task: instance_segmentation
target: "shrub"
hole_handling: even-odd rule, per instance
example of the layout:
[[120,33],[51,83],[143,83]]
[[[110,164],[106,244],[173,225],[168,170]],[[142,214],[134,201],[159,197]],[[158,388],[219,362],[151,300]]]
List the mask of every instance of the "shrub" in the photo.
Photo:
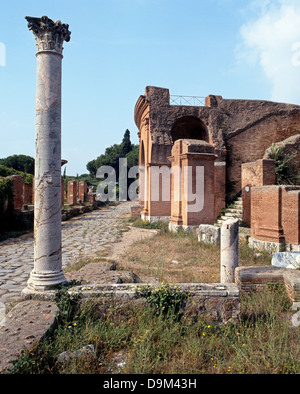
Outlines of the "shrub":
[[297,155],[296,153],[292,154],[284,154],[284,148],[277,146],[273,143],[268,153],[269,154],[269,158],[274,160],[275,164],[276,184],[279,185],[284,185],[289,184],[287,185],[297,184],[297,180],[298,176],[293,166],[293,160]]
[[16,169],[10,168],[0,164],[0,176],[5,177],[11,176],[14,175],[21,175],[25,184],[32,184],[33,182],[33,175],[31,174],[15,170]]
[[[12,180],[8,178],[3,178],[5,179],[0,179],[0,231],[2,231],[5,223],[5,218],[9,216],[12,211],[13,207],[13,184]],[[7,201],[7,205],[6,207],[6,203]]]
[[158,288],[149,285],[141,288],[138,288],[136,292],[137,297],[144,297],[157,315],[163,314],[164,316],[170,312],[176,318],[180,317],[180,310],[183,304],[188,298],[188,292],[182,291],[176,286],[171,286],[164,283]]

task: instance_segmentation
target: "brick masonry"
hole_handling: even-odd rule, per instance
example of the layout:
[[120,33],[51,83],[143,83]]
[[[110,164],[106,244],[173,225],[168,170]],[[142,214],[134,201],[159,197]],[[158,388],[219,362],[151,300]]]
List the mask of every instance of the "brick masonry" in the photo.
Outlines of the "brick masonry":
[[14,175],[9,177],[13,182],[13,206],[15,211],[21,210],[23,205],[23,181],[22,176],[18,175]]
[[67,185],[67,200],[68,204],[73,205],[75,205],[77,201],[77,182],[73,180],[74,181],[69,181]]
[[[192,226],[202,224],[213,224],[215,219],[214,188],[214,162],[216,158],[213,147],[205,141],[197,140],[192,140],[180,139],[175,142],[170,159],[172,164],[172,170],[171,197],[171,216],[170,223],[175,225]],[[196,168],[202,167],[203,171],[203,175],[197,175]],[[188,174],[186,170],[189,166],[191,176],[188,183],[187,179]],[[175,173],[175,168],[180,169],[180,174]],[[177,183],[178,174],[182,182]],[[192,202],[191,193],[196,196]],[[190,191],[186,190],[189,183]]]
[[251,267],[238,267],[235,271],[235,282],[239,287],[242,293],[249,293],[253,291],[257,291],[259,292],[263,291],[272,284],[281,283],[285,285],[288,296],[293,303],[300,302],[300,271],[298,270],[280,268],[273,266],[265,266],[259,267],[253,266]]
[[[257,100],[230,100],[217,96],[210,95],[205,100],[205,106],[192,106],[170,105],[170,94],[169,89],[147,86],[144,95],[140,96],[135,107],[135,121],[139,130],[140,150],[140,165],[145,167],[146,174],[150,172],[151,165],[171,165],[168,161],[175,141],[179,139],[195,139],[203,140],[213,145],[217,157],[216,163],[226,163],[226,168],[216,168],[215,173],[215,216],[219,216],[220,210],[224,207],[225,195],[225,183],[227,187],[227,194],[231,198],[241,191],[241,165],[245,163],[254,162],[263,158],[266,151],[271,145],[299,135],[300,125],[300,106],[296,105]],[[151,212],[153,207],[149,197],[145,203],[141,198],[139,203],[144,206],[144,216],[151,216],[160,209],[159,216],[170,216],[170,205],[165,204],[159,208],[155,207],[153,213]],[[148,198],[151,194],[151,184],[148,177]],[[143,191],[147,190],[143,181],[139,188]]]
[[300,244],[300,186],[273,186],[252,187],[251,191],[251,237],[255,240],[278,243],[276,244],[284,243],[296,245]]
[[87,183],[83,181],[81,181],[80,183],[79,181],[78,188],[78,196],[79,200],[83,201],[82,202],[86,201],[87,197]]
[[275,168],[275,164],[274,160],[261,159],[254,162],[246,163],[242,164],[241,169],[241,179],[243,210],[243,222],[250,226],[251,218],[251,188],[255,186],[275,185],[276,181]]

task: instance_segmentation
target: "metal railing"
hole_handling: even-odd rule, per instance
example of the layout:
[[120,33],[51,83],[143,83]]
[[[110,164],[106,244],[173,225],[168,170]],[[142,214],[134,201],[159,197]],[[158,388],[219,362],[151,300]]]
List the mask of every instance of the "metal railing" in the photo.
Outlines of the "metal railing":
[[199,96],[184,96],[174,95],[170,95],[170,105],[177,105],[196,106],[205,106],[205,97]]

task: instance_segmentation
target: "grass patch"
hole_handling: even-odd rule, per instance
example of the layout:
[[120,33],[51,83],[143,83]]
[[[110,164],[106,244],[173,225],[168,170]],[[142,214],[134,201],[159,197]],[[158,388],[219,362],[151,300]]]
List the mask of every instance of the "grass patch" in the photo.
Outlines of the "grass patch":
[[162,231],[163,232],[167,232],[168,230],[168,222],[160,221],[153,222],[145,221],[140,218],[133,221],[132,226],[135,227],[147,229],[157,229]]
[[[300,374],[300,357],[299,328],[290,327],[290,306],[282,287],[268,289],[263,293],[253,294],[242,298],[242,314],[237,322],[219,326],[212,321],[191,318],[185,315],[180,319],[174,319],[174,312],[157,314],[150,305],[132,303],[124,308],[113,301],[102,302],[90,300],[82,302],[70,296],[63,290],[57,298],[59,309],[59,326],[40,343],[33,344],[31,348],[23,352],[18,359],[13,362],[13,367],[3,373],[56,374],[86,373],[93,374],[121,373],[128,374],[199,374],[203,373],[228,374]],[[63,363],[57,362],[60,352],[69,351],[73,352],[87,345],[93,345],[95,350],[94,356],[83,355]],[[116,361],[120,356],[123,361],[122,365]]]
[[[175,283],[186,283],[193,282],[214,283],[220,281],[220,246],[211,244],[199,243],[196,235],[192,233],[188,234],[183,231],[175,233],[162,230],[152,237],[150,242],[146,239],[135,242],[126,250],[126,254],[121,259],[120,266],[125,270],[133,270],[139,277],[147,276],[159,278],[160,282]],[[271,255],[261,252],[259,253],[248,247],[246,240],[241,238],[239,246],[239,266],[268,265],[271,261]]]

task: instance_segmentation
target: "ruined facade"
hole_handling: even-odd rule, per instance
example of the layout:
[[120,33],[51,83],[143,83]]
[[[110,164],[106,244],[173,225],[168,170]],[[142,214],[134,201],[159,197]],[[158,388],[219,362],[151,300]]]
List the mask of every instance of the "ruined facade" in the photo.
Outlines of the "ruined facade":
[[[241,174],[241,165],[245,163],[252,163],[263,158],[267,159],[266,153],[272,143],[283,144],[297,151],[297,143],[300,132],[300,106],[296,105],[256,100],[240,100],[224,99],[220,96],[209,95],[205,99],[203,105],[171,105],[172,99],[168,89],[148,86],[145,90],[145,94],[140,96],[135,107],[135,122],[139,130],[138,134],[140,146],[139,164],[144,170],[140,177],[140,203],[143,207],[142,218],[152,221],[163,219],[184,223],[184,219],[174,214],[174,209],[178,211],[178,206],[166,198],[166,188],[171,188],[170,195],[174,195],[174,175],[172,171],[170,183],[164,181],[160,174],[157,182],[153,184],[154,167],[156,172],[158,167],[172,169],[172,163],[177,160],[179,164],[183,166],[184,154],[192,160],[192,153],[195,160],[206,154],[214,156],[209,165],[205,166],[204,180],[209,178],[210,192],[205,198],[210,200],[210,206],[213,202],[213,217],[199,219],[197,224],[213,224],[220,211],[225,207],[226,199],[231,199],[242,191]],[[186,145],[185,152],[178,152],[179,144],[176,148],[175,141],[190,140],[190,149]],[[154,188],[160,190],[155,192],[158,198],[151,198]],[[181,143],[181,149],[187,144]],[[196,143],[202,140],[205,144]],[[291,141],[291,145],[283,141]]]

